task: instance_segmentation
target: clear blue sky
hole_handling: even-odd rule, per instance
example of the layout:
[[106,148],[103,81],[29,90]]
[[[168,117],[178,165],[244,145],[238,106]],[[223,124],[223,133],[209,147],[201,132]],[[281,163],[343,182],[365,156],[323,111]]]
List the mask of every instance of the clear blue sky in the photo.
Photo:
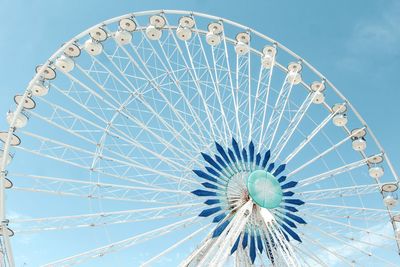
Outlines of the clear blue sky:
[[[16,0],[0,0],[0,113],[5,115],[0,120],[0,130],[6,129],[5,114],[13,106],[13,95],[23,91],[33,75],[35,66],[45,61],[61,44],[92,25],[109,18],[131,12],[153,9],[176,9],[191,10],[221,16],[244,24],[272,37],[306,59],[333,82],[358,110],[373,130],[393,161],[395,167],[399,167],[400,157],[399,124],[400,110],[399,106],[400,92],[398,83],[400,66],[400,2],[392,0],[344,0],[326,1],[310,0],[306,1],[284,0],[277,1],[261,0],[244,1],[230,0],[160,0],[102,1],[86,0],[82,1]],[[27,251],[25,255],[28,259],[31,252]]]

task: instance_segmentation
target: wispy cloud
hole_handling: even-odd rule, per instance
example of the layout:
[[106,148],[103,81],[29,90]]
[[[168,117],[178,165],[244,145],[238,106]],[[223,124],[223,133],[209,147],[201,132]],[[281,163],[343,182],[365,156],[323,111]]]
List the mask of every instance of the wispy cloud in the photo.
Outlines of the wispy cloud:
[[[355,235],[349,235],[339,236],[337,237],[345,242],[338,241],[336,242],[326,242],[325,244],[329,249],[331,251],[339,255],[349,261],[356,260],[356,266],[357,264],[357,259],[361,256],[366,256],[362,252],[368,253],[371,249],[383,247],[391,243],[390,240],[380,236],[393,236],[393,229],[391,223],[384,223],[373,226],[365,230],[373,234],[365,232],[360,232]],[[321,249],[315,253],[321,259],[322,259],[331,266],[343,266],[344,263],[342,259],[325,250]],[[354,241],[348,240],[353,237]],[[372,253],[376,253],[373,250]]]
[[386,7],[378,17],[372,18],[358,22],[354,28],[354,37],[349,40],[348,47],[352,52],[365,54],[366,58],[370,55],[374,56],[374,55],[378,56],[383,54],[388,55],[400,55],[400,2],[396,1],[392,1],[391,4],[387,4]]
[[337,61],[339,66],[352,72],[358,72],[362,73],[373,65],[377,66],[381,64],[386,65],[392,63],[387,59],[400,56],[400,1],[386,1],[382,3],[382,8],[378,15],[359,20],[353,27],[352,34],[348,39],[344,46],[345,52],[345,56]]

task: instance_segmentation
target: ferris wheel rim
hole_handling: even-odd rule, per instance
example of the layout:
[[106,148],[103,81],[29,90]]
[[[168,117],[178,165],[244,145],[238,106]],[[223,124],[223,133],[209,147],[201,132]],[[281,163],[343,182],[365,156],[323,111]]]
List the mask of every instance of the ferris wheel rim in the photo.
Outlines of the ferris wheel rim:
[[[399,179],[397,174],[388,156],[385,152],[379,141],[375,136],[371,129],[367,124],[360,114],[346,97],[323,75],[308,62],[288,48],[267,36],[257,31],[240,24],[227,19],[202,13],[178,10],[150,10],[152,11],[135,12],[112,18],[89,28],[77,35],[69,41],[67,42],[50,57],[30,82],[21,98],[24,100],[28,97],[32,85],[39,80],[46,67],[50,66],[53,62],[67,47],[88,34],[89,32],[98,27],[114,23],[124,18],[139,16],[145,16],[163,13],[167,14],[190,15],[197,16],[205,18],[224,22],[239,28],[250,32],[262,38],[271,43],[276,44],[276,46],[299,60],[320,78],[325,81],[348,106],[354,113],[358,119],[370,134],[376,145],[378,146],[390,169],[392,174],[398,183]],[[8,135],[5,143],[4,144],[4,153],[7,154],[10,148],[11,138],[14,131],[17,115],[22,111],[23,107],[22,100],[17,106],[17,108],[8,130]],[[3,185],[4,181],[1,178],[1,194],[0,198],[3,204],[5,201],[4,187]],[[0,164],[0,170],[3,176],[5,174],[6,168],[5,158]],[[6,244],[9,243],[7,234],[5,234],[6,228],[2,226],[3,235]],[[0,218],[3,222],[5,218],[4,207],[0,211]],[[9,251],[12,257],[12,251],[10,247]]]

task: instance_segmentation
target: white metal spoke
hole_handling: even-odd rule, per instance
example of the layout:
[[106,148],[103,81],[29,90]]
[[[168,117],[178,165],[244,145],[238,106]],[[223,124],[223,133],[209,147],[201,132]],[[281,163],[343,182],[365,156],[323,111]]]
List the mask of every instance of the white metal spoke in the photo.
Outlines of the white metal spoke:
[[27,185],[20,185],[13,187],[13,190],[20,190],[33,192],[53,194],[63,196],[69,196],[93,199],[137,202],[166,204],[181,201],[188,201],[192,196],[190,192],[149,186],[143,187],[130,186],[88,181],[85,181],[81,179],[71,179],[59,178],[26,174],[22,174],[12,173],[11,175],[18,178],[22,184],[24,180],[27,180]]
[[200,228],[184,238],[174,244],[167,249],[158,254],[150,259],[144,263],[139,266],[151,266],[151,263],[155,262],[165,255],[169,253],[175,249],[180,246],[184,243],[191,239],[195,236],[207,229],[212,225],[210,224],[208,224]]
[[114,224],[131,223],[144,221],[159,220],[174,217],[179,217],[183,214],[192,215],[199,212],[199,206],[205,205],[201,203],[197,204],[188,204],[171,205],[153,208],[140,209],[97,213],[77,215],[29,219],[16,219],[9,222],[15,226],[13,230],[17,233],[25,233],[60,230],[89,227],[96,227]]
[[[297,173],[317,160],[320,159],[329,153],[335,150],[340,146],[349,140],[351,140],[352,135],[350,135],[345,138],[341,140],[341,141],[332,146],[313,158],[302,165],[296,169],[292,171],[289,175],[291,176]],[[288,157],[285,161],[286,163],[290,161],[290,160],[296,155],[292,153],[290,157]],[[359,130],[355,132],[355,134],[365,129],[365,127],[364,127]]]
[[306,113],[311,104],[315,97],[315,95],[310,93],[299,108],[294,116],[285,130],[285,131],[281,136],[277,143],[274,147],[272,154],[273,155],[271,161],[274,162],[278,159],[280,154],[285,147],[288,142]]
[[281,88],[277,99],[274,106],[268,123],[266,129],[266,135],[263,140],[268,140],[267,148],[271,148],[277,132],[287,104],[290,96],[291,91],[293,87],[293,83],[288,81],[288,78],[291,72],[288,72],[283,83]]
[[346,187],[332,188],[328,189],[324,189],[309,191],[304,191],[296,192],[297,195],[301,196],[301,199],[307,202],[312,200],[316,200],[329,199],[343,197],[351,197],[357,195],[376,193],[380,193],[380,187],[376,184],[369,184],[367,185],[361,185]]
[[319,219],[333,224],[345,229],[348,231],[348,229],[352,229],[364,233],[372,235],[389,240],[395,240],[395,238],[394,236],[390,236],[372,231],[368,229],[366,229],[348,224],[344,223],[331,219],[321,216],[304,212],[301,212],[301,214],[307,217],[311,217],[315,219]]
[[308,236],[303,233],[300,234],[302,234],[302,238],[315,245],[320,249],[327,252],[331,255],[340,260],[340,262],[342,262],[351,267],[354,267],[353,261],[349,259],[334,251],[325,245],[313,238]]
[[311,142],[311,141],[324,127],[337,113],[338,112],[333,112],[335,113],[331,113],[311,132],[305,139],[305,140],[300,143],[298,147],[283,161],[286,163],[287,163],[301,151],[307,144]]
[[[64,162],[77,165],[80,165],[74,161],[77,159],[86,159],[95,157],[97,155],[95,153],[84,149],[57,141],[29,132],[23,131],[24,134],[39,140],[39,141],[44,142],[48,145],[48,148],[52,147],[56,148],[62,152],[59,156],[52,157],[53,159],[57,159]],[[174,175],[158,170],[149,167],[137,162],[132,161],[131,163],[105,155],[102,155],[102,159],[109,161],[125,166],[129,167],[136,168],[146,171],[155,175],[159,175],[177,182],[185,181],[186,182],[195,184],[199,184],[198,182]],[[46,156],[40,151],[33,151],[26,148],[19,147],[19,148],[39,155]],[[130,178],[126,180],[147,185],[148,183],[142,181],[134,178]],[[66,152],[71,152],[72,155],[79,155],[80,152],[84,155],[77,157],[70,156],[70,158],[62,158],[68,153]]]
[[[326,171],[328,172],[323,173],[307,178],[301,180],[297,188],[300,188],[312,184],[323,181],[323,180],[345,172],[347,172],[353,169],[358,168],[367,164],[368,160],[374,157],[375,156],[371,156],[371,157],[354,162],[347,164],[332,170]],[[383,154],[379,154],[377,155],[381,155]]]
[[321,216],[325,216],[329,218],[337,217],[342,218],[357,219],[361,220],[382,221],[389,220],[389,215],[387,209],[380,209],[360,207],[339,205],[324,204],[307,202],[307,206],[311,206],[312,207],[302,209],[302,211],[307,213],[314,214]]
[[122,240],[114,243],[79,254],[50,263],[43,265],[48,267],[55,266],[75,265],[97,257],[101,257],[107,254],[131,247],[131,246],[162,236],[180,228],[185,225],[192,224],[194,220],[199,218],[196,216],[176,222],[160,228]]

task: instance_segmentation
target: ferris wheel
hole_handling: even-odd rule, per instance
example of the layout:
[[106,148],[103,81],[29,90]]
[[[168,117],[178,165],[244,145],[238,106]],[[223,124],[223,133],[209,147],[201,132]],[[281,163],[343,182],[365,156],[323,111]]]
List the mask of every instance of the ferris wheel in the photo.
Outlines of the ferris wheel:
[[[14,97],[15,105],[6,116],[9,127],[1,132],[0,169],[1,262],[6,266],[20,266],[25,262],[46,266],[68,266],[78,264],[100,266],[110,259],[120,266],[400,266],[400,210],[397,206],[398,176],[385,152],[362,117],[332,83],[305,60],[278,42],[250,28],[223,18],[187,11],[159,10],[133,13],[114,18],[89,28],[64,44],[42,65],[36,67],[36,73],[25,91]],[[33,247],[42,249],[36,259],[24,258]],[[34,241],[22,245],[24,237],[33,235]]]

